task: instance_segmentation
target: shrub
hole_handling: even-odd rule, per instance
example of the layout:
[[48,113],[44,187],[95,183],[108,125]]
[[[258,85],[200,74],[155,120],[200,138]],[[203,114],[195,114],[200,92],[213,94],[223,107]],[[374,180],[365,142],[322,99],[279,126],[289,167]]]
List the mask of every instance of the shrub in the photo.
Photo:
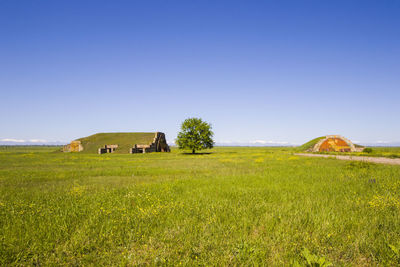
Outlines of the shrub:
[[372,153],[373,151],[373,149],[371,148],[364,148],[363,151],[365,153]]

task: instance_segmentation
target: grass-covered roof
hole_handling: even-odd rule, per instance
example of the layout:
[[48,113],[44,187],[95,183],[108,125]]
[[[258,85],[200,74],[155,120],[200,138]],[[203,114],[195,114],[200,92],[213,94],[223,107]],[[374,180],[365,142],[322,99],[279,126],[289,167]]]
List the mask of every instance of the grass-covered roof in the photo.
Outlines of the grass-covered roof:
[[133,133],[128,132],[126,133],[98,133],[90,136],[77,139],[76,141],[81,141],[83,148],[83,153],[97,153],[99,148],[105,145],[119,145],[115,152],[116,153],[129,153],[129,149],[133,147],[135,144],[146,145],[151,144],[155,136],[155,132],[131,132]]
[[298,147],[298,150],[303,151],[304,151],[308,150],[312,148],[322,139],[326,138],[326,136],[321,136],[323,137],[319,137],[312,140]]

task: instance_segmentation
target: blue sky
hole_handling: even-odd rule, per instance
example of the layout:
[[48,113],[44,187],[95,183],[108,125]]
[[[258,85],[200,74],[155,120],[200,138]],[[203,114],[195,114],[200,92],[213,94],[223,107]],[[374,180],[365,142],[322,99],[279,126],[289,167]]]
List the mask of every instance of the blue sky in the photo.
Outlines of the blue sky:
[[139,131],[164,131],[169,141],[175,138],[181,123],[185,118],[196,116],[212,123],[217,143],[266,144],[280,143],[300,144],[318,136],[329,134],[340,134],[360,143],[400,142],[400,104],[400,1],[39,1],[10,1],[0,1],[0,86],[2,103],[0,107],[0,140],[68,141],[98,132]]

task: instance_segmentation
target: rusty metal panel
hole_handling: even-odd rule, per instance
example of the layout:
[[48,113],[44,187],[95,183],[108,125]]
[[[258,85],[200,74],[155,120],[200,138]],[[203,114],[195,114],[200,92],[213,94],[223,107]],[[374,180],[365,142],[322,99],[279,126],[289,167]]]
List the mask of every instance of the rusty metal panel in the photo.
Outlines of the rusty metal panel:
[[351,147],[349,146],[347,142],[339,138],[328,138],[320,145],[319,150],[321,152],[325,151],[334,152],[349,152],[351,151]]

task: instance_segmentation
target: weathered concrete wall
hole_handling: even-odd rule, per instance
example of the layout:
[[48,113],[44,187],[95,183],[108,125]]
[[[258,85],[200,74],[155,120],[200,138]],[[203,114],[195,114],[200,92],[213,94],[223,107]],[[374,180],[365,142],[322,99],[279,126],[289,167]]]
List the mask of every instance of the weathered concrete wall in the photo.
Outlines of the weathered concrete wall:
[[80,141],[72,141],[71,143],[64,146],[63,148],[63,152],[79,152],[83,150],[83,147]]
[[105,146],[98,149],[98,154],[111,153],[113,153],[118,147],[118,145],[105,145]]
[[165,134],[160,132],[156,132],[153,141],[150,145],[145,145],[135,144],[135,146],[129,150],[131,154],[136,153],[141,153],[160,152],[170,152],[170,149],[166,141]]

